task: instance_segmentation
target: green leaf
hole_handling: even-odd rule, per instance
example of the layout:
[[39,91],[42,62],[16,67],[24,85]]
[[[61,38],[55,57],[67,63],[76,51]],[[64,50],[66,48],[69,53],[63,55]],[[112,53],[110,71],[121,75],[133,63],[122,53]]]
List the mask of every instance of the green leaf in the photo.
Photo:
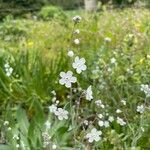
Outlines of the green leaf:
[[0,150],[14,150],[12,149],[8,146],[9,145],[0,144]]

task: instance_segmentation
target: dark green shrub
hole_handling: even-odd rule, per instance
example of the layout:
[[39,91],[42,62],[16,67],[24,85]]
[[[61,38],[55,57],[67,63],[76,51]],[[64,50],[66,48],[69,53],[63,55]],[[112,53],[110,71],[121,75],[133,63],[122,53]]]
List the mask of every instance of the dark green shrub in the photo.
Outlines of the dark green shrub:
[[127,4],[132,4],[136,2],[138,0],[113,0],[113,3],[118,5]]

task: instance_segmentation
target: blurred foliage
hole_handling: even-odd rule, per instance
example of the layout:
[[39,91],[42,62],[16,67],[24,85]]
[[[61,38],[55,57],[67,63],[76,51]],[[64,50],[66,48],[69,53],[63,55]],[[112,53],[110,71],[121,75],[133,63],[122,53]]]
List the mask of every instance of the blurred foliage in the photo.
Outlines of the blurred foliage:
[[[30,14],[28,13],[35,14],[35,12],[42,10],[40,11],[48,11],[49,4],[50,5],[57,6],[60,8],[60,7],[65,10],[73,10],[81,8],[84,8],[84,0],[0,0],[0,20],[2,20],[5,16],[9,15],[13,15],[14,17],[19,16],[24,16],[24,14]],[[101,1],[103,5],[104,4],[108,4],[115,5],[115,7],[124,6],[124,7],[128,6],[127,7],[135,3],[136,2],[140,4],[140,5],[144,3],[145,4],[147,4],[147,6],[150,6],[150,1],[148,0],[98,0],[99,2]],[[51,7],[52,10],[52,6]],[[43,7],[45,8],[42,8]]]
[[66,16],[64,12],[60,7],[52,6],[44,6],[46,7],[42,7],[41,11],[39,13],[39,17],[43,19],[44,20],[55,19],[59,19],[63,21],[64,20],[65,21]]

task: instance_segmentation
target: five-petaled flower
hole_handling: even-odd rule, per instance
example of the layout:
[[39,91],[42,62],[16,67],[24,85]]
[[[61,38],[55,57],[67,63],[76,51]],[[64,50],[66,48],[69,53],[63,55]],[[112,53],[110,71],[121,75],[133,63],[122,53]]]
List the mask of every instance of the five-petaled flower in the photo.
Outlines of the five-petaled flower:
[[79,74],[83,71],[85,71],[87,67],[86,67],[85,63],[85,59],[83,58],[79,58],[78,56],[74,58],[76,59],[75,60],[72,65],[73,68],[77,70],[75,71]]
[[58,108],[56,112],[55,110],[55,115],[57,116],[59,120],[68,119],[68,111],[65,110],[61,108]]
[[59,82],[61,85],[65,85],[68,89],[69,88],[71,87],[71,83],[75,83],[77,80],[77,78],[73,76],[71,75],[73,75],[72,71],[68,71],[67,73],[63,72],[60,73],[61,80],[60,78]]
[[97,130],[96,128],[93,128],[90,133],[87,134],[86,137],[91,144],[93,141],[97,141],[96,142],[102,139],[101,138],[100,136],[102,135],[102,132]]
[[144,105],[141,105],[137,106],[137,112],[142,113],[140,114],[144,113],[145,108]]
[[87,100],[91,101],[93,98],[93,93],[91,87],[92,86],[89,86],[86,91],[85,93],[86,95],[86,100]]

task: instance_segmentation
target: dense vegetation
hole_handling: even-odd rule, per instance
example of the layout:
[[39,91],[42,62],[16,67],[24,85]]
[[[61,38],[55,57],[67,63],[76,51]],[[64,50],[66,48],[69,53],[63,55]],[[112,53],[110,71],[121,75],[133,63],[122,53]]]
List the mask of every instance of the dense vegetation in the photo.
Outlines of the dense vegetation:
[[[14,19],[13,16],[7,16],[0,25],[0,117],[1,141],[0,150],[14,150],[18,149],[23,150],[45,150],[49,149],[68,150],[78,149],[81,150],[97,150],[101,149],[106,150],[150,150],[150,138],[149,134],[150,130],[150,85],[150,19],[149,21],[150,11],[147,9],[136,9],[112,10],[89,14],[82,11],[61,11],[52,7],[50,12],[46,9],[33,16],[28,19]],[[70,89],[64,86],[59,79],[65,74],[59,72],[67,72],[68,70],[72,71],[77,80]],[[76,56],[80,58],[84,57],[80,63],[84,63],[84,58],[87,69],[84,68],[80,74],[73,69],[76,65],[72,65]],[[78,13],[82,18],[80,23],[72,22],[72,17]],[[63,110],[59,109],[54,111],[56,107],[63,108]],[[64,114],[60,117],[59,111]],[[99,131],[95,133],[95,128]],[[92,131],[97,135],[92,135]]]

